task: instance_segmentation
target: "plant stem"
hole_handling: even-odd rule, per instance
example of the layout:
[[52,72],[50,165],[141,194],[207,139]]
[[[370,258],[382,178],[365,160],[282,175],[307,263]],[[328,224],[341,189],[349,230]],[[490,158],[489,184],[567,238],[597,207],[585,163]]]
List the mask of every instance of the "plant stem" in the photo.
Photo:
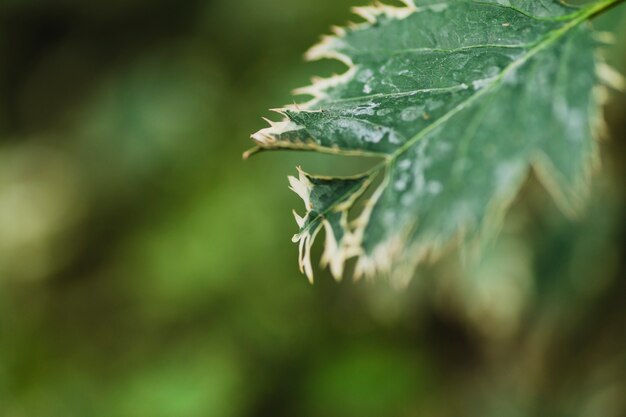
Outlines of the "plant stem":
[[583,15],[586,16],[586,19],[589,19],[598,15],[602,14],[611,8],[620,4],[626,0],[606,0],[592,5],[588,8],[583,10]]

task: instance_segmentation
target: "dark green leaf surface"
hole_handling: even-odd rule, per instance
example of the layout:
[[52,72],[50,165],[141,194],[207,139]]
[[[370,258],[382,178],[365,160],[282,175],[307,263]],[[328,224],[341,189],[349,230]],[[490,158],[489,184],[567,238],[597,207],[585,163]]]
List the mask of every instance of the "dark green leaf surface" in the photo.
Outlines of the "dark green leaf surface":
[[[311,278],[310,247],[318,232],[325,226],[327,238],[323,260],[340,279],[346,259],[357,256],[356,276],[389,273],[399,282],[407,282],[419,262],[435,254],[456,238],[470,237],[497,224],[532,166],[563,209],[573,213],[580,208],[597,154],[594,132],[599,116],[596,44],[587,20],[616,1],[601,1],[578,7],[551,0],[452,1],[447,3],[408,0],[405,7],[375,6],[355,10],[368,22],[337,31],[307,53],[310,59],[335,58],[349,65],[346,74],[318,81],[297,92],[314,96],[308,103],[280,110],[286,119],[253,135],[258,150],[297,149],[344,155],[380,156],[382,162],[373,170],[355,178],[320,178],[300,172],[300,179],[291,178],[292,187],[304,199],[308,211],[304,219],[296,215],[301,230],[293,239],[301,244],[300,266]],[[384,179],[354,224],[348,225],[347,212],[378,175]]]

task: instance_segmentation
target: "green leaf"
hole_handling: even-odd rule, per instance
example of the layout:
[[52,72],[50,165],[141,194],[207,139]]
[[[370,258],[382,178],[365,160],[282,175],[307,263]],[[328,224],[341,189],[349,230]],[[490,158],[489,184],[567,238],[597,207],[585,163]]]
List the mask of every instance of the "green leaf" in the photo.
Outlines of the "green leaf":
[[[580,209],[587,191],[591,168],[597,162],[596,128],[600,121],[599,74],[609,74],[615,84],[617,76],[596,59],[597,42],[587,21],[620,0],[606,0],[576,7],[554,0],[410,1],[404,7],[378,6],[355,9],[368,22],[336,30],[308,52],[308,59],[332,58],[342,61],[350,68],[342,76],[314,80],[313,85],[296,92],[313,96],[308,103],[277,110],[285,119],[251,136],[258,146],[251,151],[290,149],[345,155],[377,156],[382,159],[375,169],[354,178],[321,178],[300,172],[300,179],[290,178],[292,188],[304,199],[307,211],[305,218],[296,215],[300,230],[293,240],[300,243],[300,266],[311,278],[310,247],[320,229],[326,228],[326,248],[322,264],[330,264],[333,275],[340,279],[346,259],[357,257],[355,277],[388,273],[399,283],[407,283],[419,262],[434,256],[456,239],[472,237],[495,227],[532,167],[563,209],[572,214]],[[348,224],[348,213],[378,175],[383,179],[355,222]]]
[[314,176],[306,173],[299,169],[299,178],[289,177],[291,189],[303,199],[307,211],[305,216],[301,217],[294,211],[295,218],[301,230],[293,238],[293,242],[300,244],[300,268],[312,281],[313,275],[310,258],[310,252],[314,239],[321,229],[325,228],[326,238],[325,252],[322,257],[322,266],[329,265],[333,275],[339,277],[343,275],[344,260],[359,253],[351,254],[349,251],[357,246],[349,240],[352,235],[349,231],[348,220],[348,212],[355,202],[370,184],[372,177],[367,175],[351,178],[329,178]]

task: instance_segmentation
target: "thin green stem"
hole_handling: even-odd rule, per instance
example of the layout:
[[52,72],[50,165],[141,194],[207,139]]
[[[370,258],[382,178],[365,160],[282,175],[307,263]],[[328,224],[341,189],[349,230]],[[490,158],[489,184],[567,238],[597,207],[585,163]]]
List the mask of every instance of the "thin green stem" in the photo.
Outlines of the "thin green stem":
[[[592,5],[587,8],[580,11],[585,15],[587,19],[589,19],[605,12],[609,9],[622,3],[626,0],[606,0]],[[587,13],[584,12],[587,11]]]

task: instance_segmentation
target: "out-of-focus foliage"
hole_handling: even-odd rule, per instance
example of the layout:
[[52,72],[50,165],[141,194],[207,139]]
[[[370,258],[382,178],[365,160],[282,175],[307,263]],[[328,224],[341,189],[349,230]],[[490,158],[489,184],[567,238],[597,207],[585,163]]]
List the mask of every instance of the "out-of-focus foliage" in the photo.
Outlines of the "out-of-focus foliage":
[[[6,0],[0,3],[0,417],[275,416],[373,417],[386,416],[578,416],[619,417],[625,414],[626,361],[625,320],[626,233],[623,180],[626,176],[626,97],[616,94],[607,111],[612,139],[602,143],[604,169],[595,177],[595,194],[580,220],[564,219],[533,179],[529,180],[507,219],[500,238],[483,249],[479,258],[469,246],[463,258],[452,253],[434,265],[421,267],[408,290],[396,293],[385,283],[335,284],[323,276],[313,288],[300,278],[289,236],[293,229],[284,216],[298,201],[276,186],[299,161],[333,176],[357,173],[368,161],[338,167],[334,158],[291,154],[270,156],[243,163],[239,155],[248,145],[248,133],[264,126],[257,116],[274,103],[287,102],[286,89],[307,84],[307,74],[343,71],[334,63],[301,64],[299,54],[332,24],[347,20],[351,0],[134,1]],[[622,6],[597,23],[603,29],[617,28],[617,45],[605,53],[615,66],[626,70],[626,12]]]

